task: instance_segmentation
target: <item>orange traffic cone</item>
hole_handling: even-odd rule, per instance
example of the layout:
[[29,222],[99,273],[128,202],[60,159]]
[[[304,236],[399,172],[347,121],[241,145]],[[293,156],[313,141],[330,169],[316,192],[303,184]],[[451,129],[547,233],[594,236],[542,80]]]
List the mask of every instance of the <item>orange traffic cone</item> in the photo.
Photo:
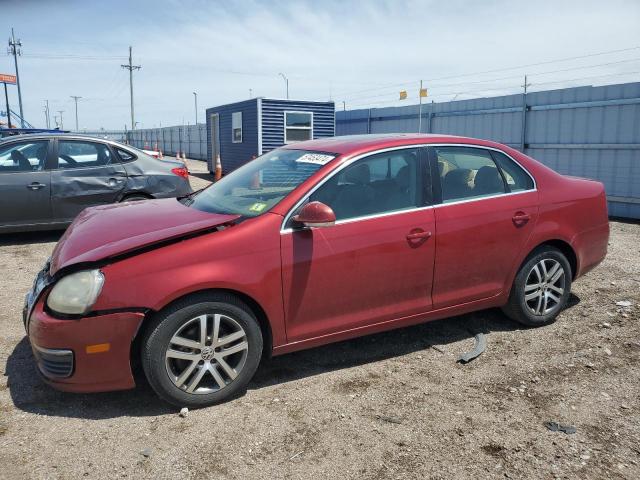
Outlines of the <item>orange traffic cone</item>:
[[221,179],[222,175],[222,167],[221,162],[220,155],[217,155],[215,165],[215,180],[217,181]]

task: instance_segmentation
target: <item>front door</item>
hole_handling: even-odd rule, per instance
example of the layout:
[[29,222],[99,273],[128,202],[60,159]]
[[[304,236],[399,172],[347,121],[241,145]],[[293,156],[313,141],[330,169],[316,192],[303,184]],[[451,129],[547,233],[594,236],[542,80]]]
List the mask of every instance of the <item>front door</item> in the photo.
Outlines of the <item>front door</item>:
[[286,228],[282,234],[283,291],[288,340],[291,342],[361,327],[425,312],[431,308],[431,289],[433,272],[435,231],[434,213],[425,190],[425,170],[421,149],[412,148],[371,155],[355,162],[337,172],[310,195],[309,201],[320,201],[330,206],[336,214],[336,225],[307,229]]
[[435,215],[438,228],[433,295],[434,308],[441,308],[491,297],[500,293],[508,286],[506,282],[535,224],[538,213],[538,197],[532,178],[518,165],[503,153],[481,148],[445,146],[432,148],[433,158],[437,163],[440,179],[442,203],[436,206]]
[[0,228],[10,229],[19,226],[46,224],[51,222],[51,205],[50,201],[51,187],[51,172],[47,168],[47,159],[50,141],[46,140],[31,140],[33,141],[13,142],[0,148]]
[[72,221],[85,207],[113,203],[119,200],[126,186],[127,176],[125,169],[106,144],[84,140],[63,140],[59,139],[57,143],[57,167],[52,173],[52,206],[54,218],[59,221]]

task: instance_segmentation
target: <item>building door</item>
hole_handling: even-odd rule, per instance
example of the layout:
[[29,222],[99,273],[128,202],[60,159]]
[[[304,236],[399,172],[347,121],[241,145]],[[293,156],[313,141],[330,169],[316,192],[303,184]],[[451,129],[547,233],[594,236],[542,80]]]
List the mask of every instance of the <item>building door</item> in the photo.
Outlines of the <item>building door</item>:
[[209,172],[214,173],[215,169],[215,165],[216,159],[220,153],[219,130],[219,114],[211,114],[210,118],[211,138],[211,157],[209,160]]

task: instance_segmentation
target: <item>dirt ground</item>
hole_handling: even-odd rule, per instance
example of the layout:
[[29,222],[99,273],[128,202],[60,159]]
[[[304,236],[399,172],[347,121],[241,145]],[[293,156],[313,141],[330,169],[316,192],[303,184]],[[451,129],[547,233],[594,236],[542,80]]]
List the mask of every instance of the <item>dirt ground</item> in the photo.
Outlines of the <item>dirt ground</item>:
[[[0,478],[291,478],[385,478],[570,478],[591,479],[640,477],[640,224],[613,222],[608,258],[601,266],[575,283],[571,304],[551,326],[539,329],[520,328],[494,309],[278,357],[263,364],[244,395],[225,404],[191,412],[184,418],[157,398],[146,384],[131,391],[88,395],[59,393],[43,384],[38,377],[20,317],[23,300],[37,271],[51,252],[60,233],[9,235],[0,238],[0,362],[4,375],[0,377]],[[467,365],[456,364],[457,355],[470,349],[476,332],[486,333],[488,345],[485,353]],[[575,435],[549,431],[544,425],[548,420],[576,427]],[[617,301],[631,301],[631,307],[616,306]],[[204,183],[208,176],[192,169]]]

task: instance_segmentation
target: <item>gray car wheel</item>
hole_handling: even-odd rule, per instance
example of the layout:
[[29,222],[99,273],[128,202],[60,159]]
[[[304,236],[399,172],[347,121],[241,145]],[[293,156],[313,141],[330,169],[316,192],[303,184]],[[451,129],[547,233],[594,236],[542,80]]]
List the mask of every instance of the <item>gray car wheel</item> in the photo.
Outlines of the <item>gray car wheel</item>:
[[226,294],[212,294],[183,299],[159,315],[145,332],[142,343],[142,364],[148,381],[159,396],[171,404],[181,407],[202,407],[222,402],[243,391],[257,369],[262,353],[263,341],[260,327],[251,310],[236,297]]
[[566,304],[570,296],[572,275],[570,264],[564,254],[559,250],[550,246],[543,246],[532,253],[521,267],[513,283],[507,305],[503,306],[503,311],[511,318],[527,326],[542,326],[552,323]]

